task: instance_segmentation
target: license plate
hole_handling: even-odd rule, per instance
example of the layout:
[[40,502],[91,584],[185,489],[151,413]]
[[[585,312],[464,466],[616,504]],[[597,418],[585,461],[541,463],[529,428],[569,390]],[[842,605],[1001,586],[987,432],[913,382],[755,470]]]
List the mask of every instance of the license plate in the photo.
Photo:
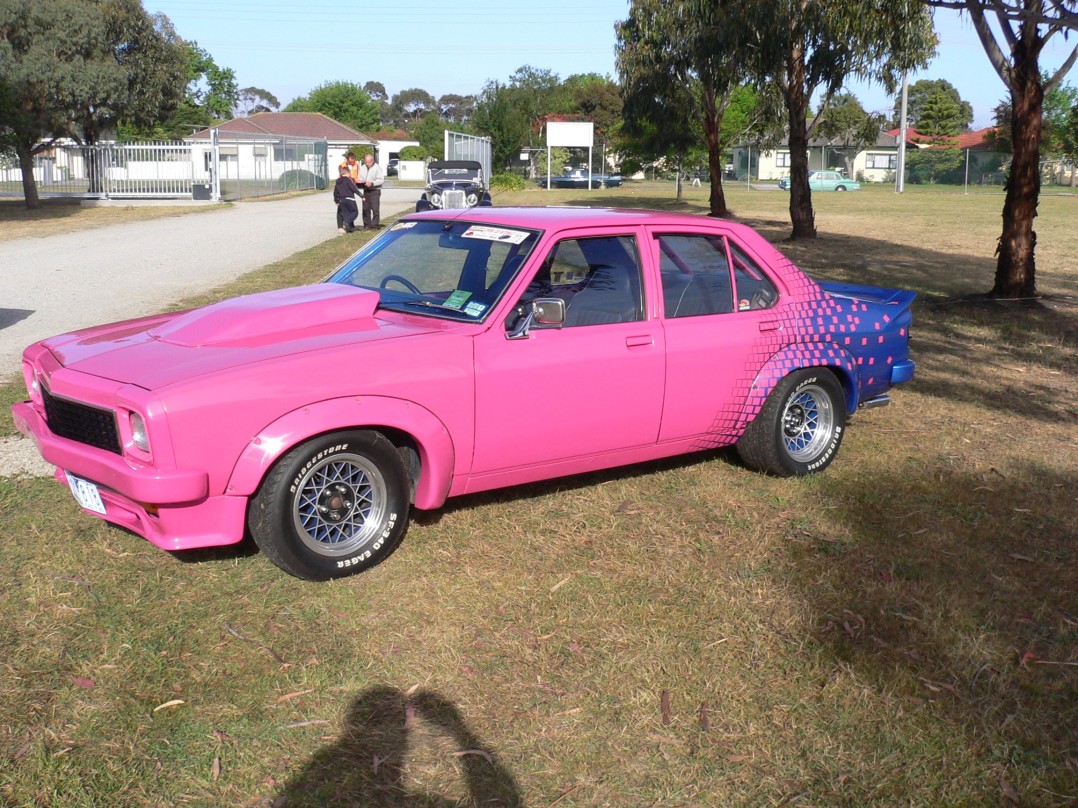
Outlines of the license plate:
[[65,471],[66,477],[71,491],[79,505],[85,509],[103,515],[107,513],[97,485],[77,477]]

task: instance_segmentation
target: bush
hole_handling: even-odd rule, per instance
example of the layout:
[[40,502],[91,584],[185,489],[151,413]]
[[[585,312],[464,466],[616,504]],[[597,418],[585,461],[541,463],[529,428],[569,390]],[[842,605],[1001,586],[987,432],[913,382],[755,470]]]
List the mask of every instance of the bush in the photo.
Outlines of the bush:
[[419,146],[409,146],[402,148],[399,154],[399,160],[425,160],[428,155],[425,149]]
[[323,190],[328,186],[326,178],[303,169],[293,169],[283,173],[279,178],[278,183],[281,191],[308,190],[312,189]]
[[506,172],[494,175],[490,181],[490,189],[502,191],[516,191],[525,189],[527,185],[526,181],[518,175]]

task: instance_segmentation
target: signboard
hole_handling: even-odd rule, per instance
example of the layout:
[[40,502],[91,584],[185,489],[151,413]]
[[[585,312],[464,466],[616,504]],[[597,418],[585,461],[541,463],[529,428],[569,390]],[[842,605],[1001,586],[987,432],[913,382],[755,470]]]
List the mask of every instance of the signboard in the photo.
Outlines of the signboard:
[[547,122],[547,143],[549,147],[592,148],[594,143],[594,124],[590,122]]

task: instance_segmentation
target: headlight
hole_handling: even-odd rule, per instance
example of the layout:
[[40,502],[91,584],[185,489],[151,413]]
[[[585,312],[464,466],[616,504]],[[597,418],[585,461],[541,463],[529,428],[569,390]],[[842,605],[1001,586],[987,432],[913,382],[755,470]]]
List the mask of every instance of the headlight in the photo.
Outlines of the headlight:
[[144,420],[140,414],[131,411],[130,416],[130,422],[133,444],[140,450],[149,454],[149,441]]
[[441,194],[437,193],[431,193],[430,200],[433,205],[439,207],[441,206]]
[[474,193],[470,193],[467,197],[467,204],[470,206],[474,206],[478,204],[478,196]]

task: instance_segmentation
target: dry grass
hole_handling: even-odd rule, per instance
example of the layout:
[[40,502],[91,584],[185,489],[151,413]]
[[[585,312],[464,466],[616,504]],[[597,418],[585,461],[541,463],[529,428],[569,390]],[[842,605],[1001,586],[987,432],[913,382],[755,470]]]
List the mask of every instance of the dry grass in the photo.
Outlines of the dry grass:
[[[1074,198],[1045,198],[1038,223],[1039,284],[1052,298],[1033,304],[1003,304],[964,299],[990,286],[1001,198],[919,193],[898,197],[875,190],[816,198],[821,238],[809,245],[785,242],[785,195],[730,191],[731,206],[816,276],[918,289],[913,337],[919,377],[894,395],[895,405],[856,416],[837,462],[819,478],[781,481],[748,472],[726,451],[459,499],[437,512],[419,514],[398,554],[367,575],[322,586],[295,581],[246,549],[173,557],[78,513],[64,490],[49,480],[0,480],[3,633],[0,639],[0,803],[22,806],[386,806],[1073,805],[1078,798],[1078,532],[1078,381]],[[342,240],[334,240],[229,288],[230,292],[321,278],[342,256]],[[640,203],[647,195],[631,188],[592,194],[522,192],[495,200]],[[706,197],[696,190],[685,207],[698,209]]]

